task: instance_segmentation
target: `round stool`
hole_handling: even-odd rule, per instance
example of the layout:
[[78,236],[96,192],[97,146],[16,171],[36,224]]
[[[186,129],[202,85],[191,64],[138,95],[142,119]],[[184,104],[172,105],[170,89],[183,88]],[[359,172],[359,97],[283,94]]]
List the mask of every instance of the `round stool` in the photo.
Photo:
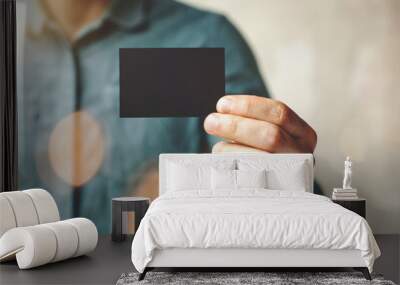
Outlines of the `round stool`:
[[140,197],[119,197],[112,199],[112,241],[120,242],[125,240],[128,236],[133,237],[137,229],[149,206],[150,202],[150,198]]

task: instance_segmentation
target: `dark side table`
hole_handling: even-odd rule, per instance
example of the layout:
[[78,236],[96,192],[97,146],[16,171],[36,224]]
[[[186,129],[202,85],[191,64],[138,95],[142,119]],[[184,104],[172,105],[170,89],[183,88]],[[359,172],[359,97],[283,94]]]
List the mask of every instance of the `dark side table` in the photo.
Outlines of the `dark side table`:
[[338,204],[347,209],[356,213],[364,218],[366,218],[366,199],[362,198],[357,198],[359,199],[350,200],[346,200],[332,199],[333,202]]
[[125,240],[128,236],[133,237],[138,227],[148,208],[150,203],[150,199],[145,197],[121,197],[117,198],[112,198],[112,241],[120,242]]

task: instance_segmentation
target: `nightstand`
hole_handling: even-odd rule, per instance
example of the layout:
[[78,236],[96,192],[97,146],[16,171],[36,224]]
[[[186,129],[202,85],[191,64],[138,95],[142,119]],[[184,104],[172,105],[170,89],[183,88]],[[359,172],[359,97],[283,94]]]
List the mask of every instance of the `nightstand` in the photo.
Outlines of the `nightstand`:
[[344,200],[332,199],[333,202],[338,204],[347,209],[352,211],[356,213],[364,218],[366,218],[366,199],[362,198],[357,198],[359,199],[348,200]]
[[121,197],[117,198],[112,198],[112,240],[118,242],[123,241],[127,238],[132,239],[138,227],[148,208],[150,203],[150,199],[146,197]]

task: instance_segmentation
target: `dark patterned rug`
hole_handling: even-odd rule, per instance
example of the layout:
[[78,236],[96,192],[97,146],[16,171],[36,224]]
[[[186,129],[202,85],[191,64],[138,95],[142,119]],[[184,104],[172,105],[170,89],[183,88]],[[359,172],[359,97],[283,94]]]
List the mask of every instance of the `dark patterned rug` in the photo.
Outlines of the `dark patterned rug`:
[[386,280],[380,275],[372,275],[373,281],[366,280],[361,273],[357,272],[148,272],[144,280],[138,282],[138,273],[134,273],[122,274],[116,285],[131,285],[138,284],[142,285],[149,284],[155,284],[159,285],[168,284],[176,285],[191,284],[211,284],[215,285],[250,284],[282,284],[286,285],[299,284],[325,284],[332,285],[363,284],[396,285],[391,281]]

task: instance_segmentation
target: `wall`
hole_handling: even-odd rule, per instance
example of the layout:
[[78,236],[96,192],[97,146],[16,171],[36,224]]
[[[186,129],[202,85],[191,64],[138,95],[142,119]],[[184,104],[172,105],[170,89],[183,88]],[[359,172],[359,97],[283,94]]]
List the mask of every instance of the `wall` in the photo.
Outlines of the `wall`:
[[346,155],[350,155],[353,160],[354,186],[359,189],[360,195],[367,198],[367,218],[375,233],[400,233],[400,58],[400,0],[345,0],[329,1],[309,0],[299,1],[283,0],[279,1],[265,0],[185,0],[185,2],[226,14],[245,36],[255,53],[264,77],[274,97],[285,102],[295,110],[317,130],[319,137],[316,153],[317,162],[316,177],[323,187],[325,194],[330,195],[332,187],[341,186],[343,163]]

